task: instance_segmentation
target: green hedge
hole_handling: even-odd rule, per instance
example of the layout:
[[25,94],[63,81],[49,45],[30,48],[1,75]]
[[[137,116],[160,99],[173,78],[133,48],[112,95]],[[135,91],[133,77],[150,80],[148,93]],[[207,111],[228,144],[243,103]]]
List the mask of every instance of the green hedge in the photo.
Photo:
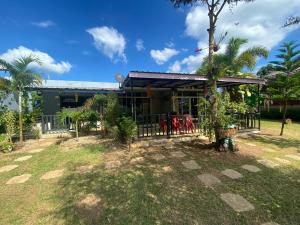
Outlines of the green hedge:
[[[282,113],[279,108],[272,108],[268,111],[270,112],[263,110],[261,112],[261,118],[267,119],[280,120],[282,119]],[[292,109],[288,109],[287,114],[287,118],[289,118],[293,120],[291,121],[296,121],[300,122],[300,108],[290,108]]]

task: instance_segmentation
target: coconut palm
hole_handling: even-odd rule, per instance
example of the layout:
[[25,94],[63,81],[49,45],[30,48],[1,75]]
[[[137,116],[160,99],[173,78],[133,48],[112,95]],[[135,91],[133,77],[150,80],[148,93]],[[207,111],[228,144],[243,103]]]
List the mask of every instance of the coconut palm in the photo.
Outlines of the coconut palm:
[[[216,72],[220,76],[224,76],[235,77],[244,75],[243,71],[245,68],[249,70],[253,70],[255,68],[258,57],[262,57],[266,58],[268,55],[268,51],[266,48],[259,46],[255,46],[247,49],[243,51],[242,50],[243,45],[247,44],[248,40],[241,38],[236,38],[232,37],[229,41],[226,47],[225,53],[215,54],[213,58],[215,74]],[[200,68],[199,67],[198,73],[202,73],[206,71],[208,67],[207,68],[208,63],[207,58],[205,58]]]
[[41,64],[38,58],[31,56],[21,57],[10,63],[0,58],[0,68],[5,71],[9,73],[9,79],[2,78],[2,83],[6,83],[8,85],[7,88],[18,95],[19,115],[19,139],[22,144],[23,140],[23,126],[22,103],[22,97],[25,90],[30,87],[40,84],[42,80],[41,75],[33,71],[29,66],[32,63],[36,63]]

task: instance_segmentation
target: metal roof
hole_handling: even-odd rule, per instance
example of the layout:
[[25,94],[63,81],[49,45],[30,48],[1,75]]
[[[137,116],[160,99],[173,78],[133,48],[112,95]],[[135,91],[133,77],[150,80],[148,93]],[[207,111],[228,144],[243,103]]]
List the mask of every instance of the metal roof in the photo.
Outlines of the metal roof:
[[119,85],[118,83],[108,82],[98,82],[80,81],[76,81],[58,80],[43,80],[42,84],[32,88],[41,90],[44,89],[60,89],[67,90],[65,89],[72,90],[119,90]]
[[[150,72],[138,71],[130,71],[123,84],[123,87],[130,87],[132,82],[132,87],[147,87],[149,84],[151,87],[162,88],[178,88],[207,85],[208,81],[207,76],[203,76],[195,74],[171,73]],[[217,82],[219,87],[246,84],[259,84],[261,85],[265,84],[265,80],[256,78],[244,78],[226,77],[222,77]]]

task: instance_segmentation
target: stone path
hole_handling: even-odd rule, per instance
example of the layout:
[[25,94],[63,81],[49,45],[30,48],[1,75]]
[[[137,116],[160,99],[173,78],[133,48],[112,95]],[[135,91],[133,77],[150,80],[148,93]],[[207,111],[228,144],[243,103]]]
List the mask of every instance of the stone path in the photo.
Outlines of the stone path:
[[242,212],[247,211],[254,210],[254,206],[244,198],[241,196],[237,194],[229,193],[223,193],[225,194],[221,194],[221,199],[237,212]]
[[190,161],[186,161],[182,162],[183,166],[188,169],[192,170],[196,169],[200,169],[201,168],[197,163],[195,160],[188,160]]
[[144,157],[135,157],[137,158],[133,158],[130,160],[130,164],[136,164],[143,163],[145,161]]
[[170,155],[173,157],[177,158],[181,158],[186,156],[186,154],[181,151],[173,151],[175,152],[170,152]]
[[112,169],[120,167],[122,164],[120,161],[116,160],[117,161],[110,161],[105,163],[105,169]]
[[242,165],[241,168],[242,168],[249,171],[250,172],[254,172],[255,173],[261,171],[261,169],[253,165],[252,165],[244,164],[246,165]]
[[3,172],[7,172],[12,170],[18,167],[18,165],[6,165],[8,166],[4,166],[0,168],[0,173]]
[[165,156],[159,153],[155,154],[154,154],[150,156],[151,158],[157,161],[159,161],[165,159]]
[[276,150],[270,149],[266,148],[268,149],[263,149],[264,151],[272,153],[277,151],[274,151]]
[[40,148],[42,149],[37,149],[29,150],[28,153],[38,153],[43,151],[45,149]]
[[258,145],[251,143],[244,143],[247,145],[252,147],[256,147]]
[[260,159],[262,160],[257,160],[257,162],[269,168],[274,168],[280,165],[270,160],[266,159]]
[[275,157],[274,159],[283,164],[290,164],[291,162],[289,160],[281,158]]
[[226,176],[232,179],[239,179],[243,177],[243,175],[236,171],[231,169],[227,169],[221,172],[221,173]]
[[300,155],[293,154],[289,154],[284,156],[295,160],[300,160]]
[[202,174],[197,176],[200,181],[206,186],[210,187],[214,185],[222,183],[221,182],[221,180],[214,176],[210,174],[206,173]]
[[162,167],[163,172],[164,172],[168,173],[173,171],[173,170],[171,166],[166,166]]
[[24,174],[22,175],[13,177],[6,182],[7,185],[16,184],[24,183],[33,175],[29,174]]
[[20,157],[14,160],[16,162],[20,162],[25,161],[31,158],[32,156],[33,155],[28,155],[26,156]]
[[92,170],[94,166],[92,165],[83,165],[85,166],[80,166],[76,168],[76,172],[80,174],[84,174],[92,171]]
[[60,169],[62,170],[58,170],[50,171],[46,173],[39,179],[44,180],[45,180],[57,178],[62,176],[64,171],[64,169]]

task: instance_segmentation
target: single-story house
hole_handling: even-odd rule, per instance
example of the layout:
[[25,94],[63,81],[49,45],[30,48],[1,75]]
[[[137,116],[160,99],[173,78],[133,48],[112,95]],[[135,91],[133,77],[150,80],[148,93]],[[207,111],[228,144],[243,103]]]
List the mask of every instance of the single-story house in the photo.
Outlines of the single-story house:
[[[165,120],[168,113],[172,112],[178,115],[190,115],[194,120],[198,120],[195,124],[199,125],[199,108],[198,99],[208,94],[208,81],[207,77],[194,74],[165,73],[155,72],[130,71],[122,83],[95,82],[75,81],[45,80],[42,85],[33,88],[43,96],[44,104],[43,111],[44,123],[47,128],[43,131],[50,131],[48,124],[56,123],[54,118],[57,112],[64,108],[72,108],[82,106],[86,100],[96,94],[115,92],[118,94],[120,103],[130,111],[132,116],[139,125],[139,132],[140,136],[148,136],[160,134],[164,134],[164,130],[160,122]],[[253,85],[257,85],[258,89],[265,84],[265,80],[259,79],[225,77],[218,80],[218,88],[223,88],[245,84]],[[260,126],[256,122],[257,117],[251,116],[254,120],[246,122],[251,127],[256,127]],[[52,125],[53,129],[56,126]]]

